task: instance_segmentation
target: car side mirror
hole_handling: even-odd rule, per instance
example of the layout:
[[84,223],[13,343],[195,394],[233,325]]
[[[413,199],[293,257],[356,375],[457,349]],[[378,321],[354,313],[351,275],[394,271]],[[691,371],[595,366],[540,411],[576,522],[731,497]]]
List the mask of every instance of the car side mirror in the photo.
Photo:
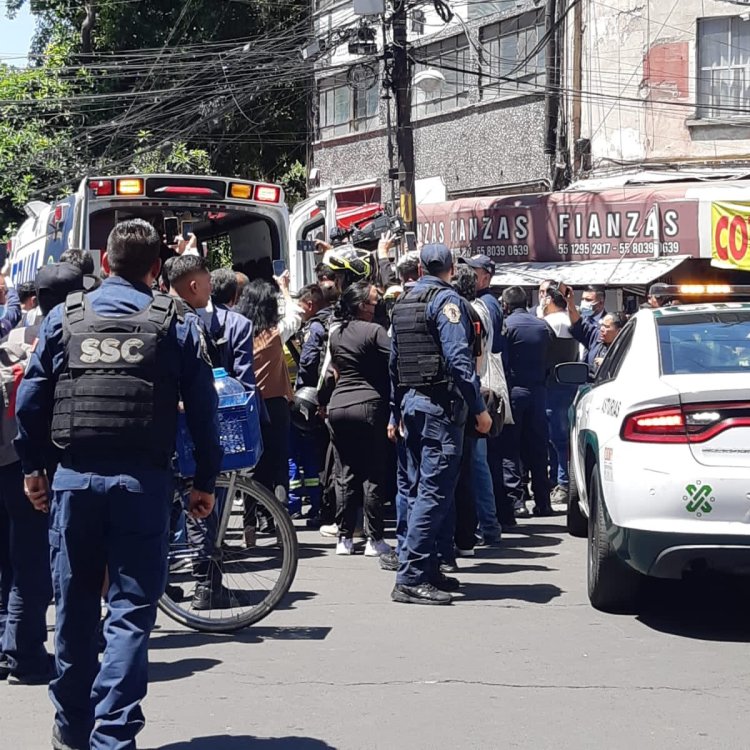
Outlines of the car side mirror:
[[572,362],[559,364],[555,367],[555,379],[557,383],[565,385],[574,385],[579,386],[587,383],[589,378],[589,368],[587,364],[583,363]]

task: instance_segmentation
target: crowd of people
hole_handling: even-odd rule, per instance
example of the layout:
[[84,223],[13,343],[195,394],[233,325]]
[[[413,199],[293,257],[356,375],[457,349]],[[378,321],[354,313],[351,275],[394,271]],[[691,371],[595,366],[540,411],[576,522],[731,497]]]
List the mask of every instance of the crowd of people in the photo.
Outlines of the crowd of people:
[[[391,599],[399,603],[450,604],[458,587],[456,558],[474,555],[475,546],[501,544],[503,531],[529,515],[547,516],[568,497],[568,411],[576,390],[555,380],[557,364],[583,360],[594,375],[627,318],[606,310],[604,289],[587,287],[577,305],[572,289],[560,280],[542,280],[535,308],[523,287],[493,290],[494,262],[484,255],[457,259],[445,245],[433,244],[391,260],[395,240],[387,234],[374,254],[346,245],[324,247],[315,282],[291,294],[288,274],[251,278],[227,268],[211,270],[189,242],[166,258],[162,240],[147,222],[132,220],[115,226],[98,277],[87,252],[70,249],[58,262],[41,268],[33,285],[0,284],[0,373],[16,373],[4,385],[7,406],[0,434],[0,678],[20,685],[49,682],[55,713],[52,744],[58,750],[131,748],[144,720],[139,705],[146,692],[147,641],[167,579],[167,549],[174,492],[173,463],[178,403],[182,405],[195,446],[196,470],[187,506],[204,543],[216,513],[213,492],[221,460],[212,369],[221,368],[258,399],[264,450],[252,474],[303,524],[334,540],[336,556],[352,556],[363,538],[365,554],[396,575]],[[222,583],[207,576],[195,586],[195,609],[224,609],[228,599]],[[245,507],[243,544],[250,549],[272,521]],[[46,612],[53,593],[56,607],[55,657],[46,652]],[[102,665],[96,650],[102,596],[107,604]],[[396,513],[395,549],[387,540],[388,507]]]

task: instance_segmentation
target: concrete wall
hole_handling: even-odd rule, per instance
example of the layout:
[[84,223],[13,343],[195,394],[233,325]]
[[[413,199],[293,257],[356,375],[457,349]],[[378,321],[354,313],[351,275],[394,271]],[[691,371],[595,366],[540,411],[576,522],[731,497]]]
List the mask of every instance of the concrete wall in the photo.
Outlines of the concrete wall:
[[[732,122],[698,120],[696,116],[697,55],[696,50],[697,18],[739,15],[750,8],[715,0],[668,0],[662,3],[643,0],[609,0],[605,3],[584,0],[582,137],[591,139],[594,173],[622,169],[621,161],[630,164],[651,162],[688,163],[716,162],[735,163],[750,158],[750,112],[746,118],[734,118]],[[568,36],[568,87],[572,82],[572,39]]]
[[[509,101],[503,106],[493,105],[471,107],[415,124],[415,155],[417,178],[441,177],[448,192],[476,189],[491,185],[512,184],[546,179],[549,174],[548,158],[543,153],[544,129],[544,105],[540,97]],[[320,171],[323,186],[361,182],[378,177],[386,183],[388,170],[386,136],[382,130],[375,134],[320,143],[314,147],[315,165]]]

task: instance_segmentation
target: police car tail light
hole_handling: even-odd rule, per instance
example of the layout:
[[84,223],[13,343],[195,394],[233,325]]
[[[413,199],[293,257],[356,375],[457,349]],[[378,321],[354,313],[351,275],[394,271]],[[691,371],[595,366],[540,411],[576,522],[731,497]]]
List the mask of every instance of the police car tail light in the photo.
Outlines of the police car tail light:
[[680,407],[666,408],[643,411],[628,416],[623,423],[621,434],[623,440],[635,442],[665,443],[702,443],[733,427],[750,427],[750,402],[726,402],[707,404],[691,404]]
[[625,419],[621,432],[621,437],[624,441],[658,443],[687,443],[687,437],[685,418],[680,407],[647,410],[630,415]]

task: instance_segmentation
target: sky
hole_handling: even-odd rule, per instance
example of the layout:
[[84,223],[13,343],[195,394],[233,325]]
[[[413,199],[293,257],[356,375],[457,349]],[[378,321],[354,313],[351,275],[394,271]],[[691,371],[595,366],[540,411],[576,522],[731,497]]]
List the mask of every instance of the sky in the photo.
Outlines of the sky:
[[34,20],[28,8],[27,2],[22,10],[17,14],[15,19],[11,20],[6,17],[3,11],[0,11],[0,61],[16,65],[26,65],[25,57],[28,53],[34,30]]

